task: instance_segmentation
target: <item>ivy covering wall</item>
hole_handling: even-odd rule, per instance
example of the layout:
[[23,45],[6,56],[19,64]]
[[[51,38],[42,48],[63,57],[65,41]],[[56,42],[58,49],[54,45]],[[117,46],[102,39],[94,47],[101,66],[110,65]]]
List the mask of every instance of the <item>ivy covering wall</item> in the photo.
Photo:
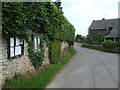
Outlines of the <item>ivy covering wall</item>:
[[49,50],[50,54],[50,63],[54,64],[55,63],[59,63],[60,59],[61,59],[60,54],[61,56],[61,43],[59,41],[55,41],[51,43],[50,46]]
[[[38,34],[42,36],[41,38],[46,42],[48,46],[55,42],[56,44],[56,41],[60,42],[65,41],[69,42],[69,45],[72,45],[74,41],[75,31],[74,27],[65,17],[61,11],[59,11],[57,7],[51,2],[4,2],[2,5],[2,22],[3,36],[5,36],[8,38],[12,36],[17,36],[21,37],[28,40],[26,41],[29,43],[31,42],[29,38],[29,34],[27,30],[29,29],[33,31],[33,32]],[[38,58],[38,53],[34,53],[31,59],[33,61],[36,59],[34,58],[42,59],[44,58]],[[29,46],[29,55],[32,51],[33,53],[32,45],[33,44],[28,44]],[[39,60],[39,62],[42,62],[42,60]],[[53,53],[55,52],[50,51]],[[41,65],[40,63],[38,66]],[[42,54],[41,57],[43,57]],[[34,61],[33,63],[35,64]],[[51,53],[50,55],[52,55]],[[37,62],[36,60],[35,62]],[[59,49],[58,50],[59,52]]]

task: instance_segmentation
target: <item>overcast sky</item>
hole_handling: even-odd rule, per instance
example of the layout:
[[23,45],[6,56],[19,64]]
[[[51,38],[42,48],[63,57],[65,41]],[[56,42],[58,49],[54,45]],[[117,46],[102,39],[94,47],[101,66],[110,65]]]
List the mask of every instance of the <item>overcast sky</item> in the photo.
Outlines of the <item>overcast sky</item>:
[[119,0],[61,0],[64,14],[69,21],[73,24],[76,30],[76,34],[87,35],[88,33],[88,29],[93,20],[101,20],[103,18],[107,19],[111,19],[118,18],[118,4]]

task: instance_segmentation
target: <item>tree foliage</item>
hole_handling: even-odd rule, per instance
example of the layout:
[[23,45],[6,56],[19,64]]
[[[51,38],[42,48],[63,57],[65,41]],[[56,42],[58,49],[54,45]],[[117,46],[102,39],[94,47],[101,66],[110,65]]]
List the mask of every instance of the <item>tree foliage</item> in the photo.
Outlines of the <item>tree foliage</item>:
[[85,40],[86,43],[89,44],[94,44],[94,42],[92,38],[88,37],[86,37]]
[[102,33],[98,33],[97,35],[97,39],[96,44],[102,44],[104,38]]

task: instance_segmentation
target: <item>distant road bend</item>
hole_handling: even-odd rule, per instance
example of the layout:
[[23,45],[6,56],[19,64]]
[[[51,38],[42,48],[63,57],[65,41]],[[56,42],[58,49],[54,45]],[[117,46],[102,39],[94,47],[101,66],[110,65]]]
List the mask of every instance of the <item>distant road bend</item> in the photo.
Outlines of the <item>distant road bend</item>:
[[77,52],[77,53],[72,59],[68,65],[56,76],[47,88],[118,88],[118,55],[116,54],[107,53],[99,51],[88,49],[80,47],[80,44],[75,43],[75,49]]

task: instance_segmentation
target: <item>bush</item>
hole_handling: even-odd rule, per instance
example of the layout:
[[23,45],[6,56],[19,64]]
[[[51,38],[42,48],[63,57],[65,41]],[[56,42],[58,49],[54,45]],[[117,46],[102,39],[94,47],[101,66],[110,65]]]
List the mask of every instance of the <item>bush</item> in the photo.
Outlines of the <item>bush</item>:
[[119,39],[116,43],[116,47],[120,47],[120,41]]
[[[31,39],[29,40],[27,40],[28,46],[28,51],[29,55],[28,55],[34,67],[37,68],[41,67],[42,63],[44,59],[44,50],[42,45],[43,43],[42,41],[41,43],[41,50],[38,52],[34,52],[33,46],[34,48],[33,41]],[[42,39],[41,37],[41,42],[42,40]]]
[[101,45],[103,41],[103,34],[102,33],[98,33],[97,35],[97,39],[96,44]]
[[113,48],[117,45],[111,40],[105,40],[107,41],[103,42],[103,47],[108,48]]
[[93,44],[94,42],[91,38],[87,37],[85,40],[86,43],[89,44]]
[[35,68],[39,68],[42,64],[42,63],[44,56],[43,52],[35,52],[31,54],[29,54],[29,58],[30,57],[32,63]]
[[53,64],[58,63],[61,58],[61,43],[59,41],[55,41],[51,43],[50,46],[49,52],[50,54],[49,55],[50,59],[50,63]]

